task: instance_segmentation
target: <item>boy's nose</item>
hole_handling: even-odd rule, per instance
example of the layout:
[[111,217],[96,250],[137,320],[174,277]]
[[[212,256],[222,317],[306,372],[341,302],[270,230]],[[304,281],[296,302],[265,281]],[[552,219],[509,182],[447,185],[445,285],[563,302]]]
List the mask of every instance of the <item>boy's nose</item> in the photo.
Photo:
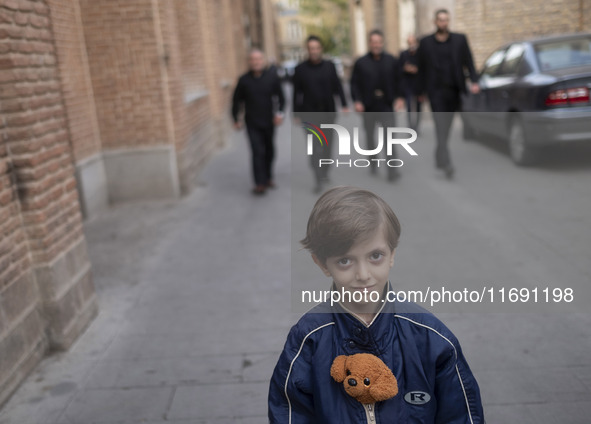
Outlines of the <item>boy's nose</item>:
[[356,276],[357,280],[362,281],[368,280],[370,278],[369,271],[367,266],[361,263],[358,267]]

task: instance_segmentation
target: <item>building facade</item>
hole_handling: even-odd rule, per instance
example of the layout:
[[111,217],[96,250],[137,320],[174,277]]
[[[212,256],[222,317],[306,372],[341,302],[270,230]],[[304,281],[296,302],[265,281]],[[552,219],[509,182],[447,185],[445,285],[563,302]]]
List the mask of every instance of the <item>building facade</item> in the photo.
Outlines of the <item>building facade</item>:
[[467,33],[477,67],[481,67],[484,61],[493,50],[502,45],[513,41],[541,36],[591,31],[591,3],[587,0],[571,0],[557,1],[535,0],[524,2],[484,0],[350,0],[350,26],[352,33],[352,56],[359,56],[367,52],[367,33],[374,28],[382,30],[385,35],[387,49],[394,54],[405,48],[407,36],[412,33],[420,37],[432,33],[435,29],[433,20],[435,11],[442,8],[447,9],[451,16],[450,30]]
[[309,17],[304,16],[300,11],[300,7],[299,0],[273,0],[273,4],[277,18],[277,31],[278,49],[279,57],[277,58],[279,62],[292,62],[296,63],[302,61],[306,56],[306,52],[304,44],[306,36],[306,24]]
[[437,9],[444,8],[449,10],[451,19],[450,26],[451,30],[466,33],[473,53],[476,67],[480,69],[488,56],[497,48],[507,43],[515,41],[549,35],[553,35],[591,31],[591,3],[586,0],[570,0],[558,1],[532,0],[524,2],[481,0],[414,0],[416,4],[417,16],[417,34],[424,35],[434,32],[434,13]]
[[[370,31],[374,29],[379,29],[384,33],[385,47],[388,52],[397,56],[402,47],[402,43],[405,37],[401,32],[401,26],[400,13],[402,9],[406,15],[408,13],[407,0],[350,0],[350,21],[352,53],[353,57],[358,57],[367,53],[367,36]],[[405,21],[402,31],[408,30],[409,21]],[[414,30],[414,22],[411,22],[411,29]]]
[[[40,359],[51,349],[67,349],[97,314],[97,304],[83,230],[83,217],[92,217],[114,202],[136,199],[176,197],[190,191],[203,164],[224,143],[232,89],[238,75],[245,71],[246,55],[254,40],[274,40],[265,32],[273,25],[266,0],[0,0],[0,215],[0,405],[9,396]],[[250,14],[258,9],[265,13]]]

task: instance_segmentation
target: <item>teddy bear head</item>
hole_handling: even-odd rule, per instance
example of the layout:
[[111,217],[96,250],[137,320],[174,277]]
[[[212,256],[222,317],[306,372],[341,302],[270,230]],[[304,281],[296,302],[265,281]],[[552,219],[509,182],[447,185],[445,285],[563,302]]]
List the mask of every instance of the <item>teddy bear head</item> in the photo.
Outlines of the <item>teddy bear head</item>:
[[339,383],[343,383],[345,391],[351,396],[363,404],[368,404],[389,399],[395,396],[398,392],[397,381],[391,371],[384,363],[381,359],[374,355],[366,353],[360,353],[348,356],[342,355],[335,358],[331,367],[331,375],[334,380]]

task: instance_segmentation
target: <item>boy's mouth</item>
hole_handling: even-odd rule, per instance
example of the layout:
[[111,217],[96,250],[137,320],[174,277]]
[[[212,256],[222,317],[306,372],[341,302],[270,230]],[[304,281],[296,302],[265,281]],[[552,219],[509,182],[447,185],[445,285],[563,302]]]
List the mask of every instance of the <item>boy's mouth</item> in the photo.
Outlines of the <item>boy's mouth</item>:
[[362,291],[366,290],[370,291],[375,287],[375,283],[374,285],[361,287],[351,287],[352,290],[357,291]]

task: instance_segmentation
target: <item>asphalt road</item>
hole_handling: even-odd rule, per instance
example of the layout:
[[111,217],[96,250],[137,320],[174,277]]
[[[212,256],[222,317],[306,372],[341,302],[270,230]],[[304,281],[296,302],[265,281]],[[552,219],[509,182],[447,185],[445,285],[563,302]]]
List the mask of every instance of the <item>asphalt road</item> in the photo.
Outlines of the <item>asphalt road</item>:
[[[244,132],[234,133],[227,148],[213,159],[200,177],[200,185],[191,195],[176,201],[141,202],[116,206],[85,226],[101,313],[70,351],[52,356],[43,361],[0,412],[0,424],[168,423],[266,423],[266,397],[269,378],[290,326],[298,319],[300,306],[292,297],[302,276],[322,288],[329,284],[296,243],[304,234],[306,216],[316,197],[312,192],[313,182],[304,155],[291,155],[291,126],[286,122],[277,133],[276,189],[261,197],[252,197],[247,145]],[[450,149],[458,172],[454,180],[448,181],[433,168],[433,128],[426,119],[417,142],[413,145],[419,156],[405,158],[400,180],[390,184],[385,177],[341,170],[332,174],[333,184],[352,184],[372,188],[391,204],[402,223],[402,236],[391,277],[396,288],[458,288],[576,288],[573,303],[438,304],[432,308],[456,334],[481,388],[488,424],[512,422],[588,424],[591,411],[591,317],[588,307],[591,266],[591,152],[587,147],[552,153],[541,165],[528,169],[514,167],[498,142],[461,142],[459,125],[455,125]],[[299,127],[293,133],[304,135]]]

